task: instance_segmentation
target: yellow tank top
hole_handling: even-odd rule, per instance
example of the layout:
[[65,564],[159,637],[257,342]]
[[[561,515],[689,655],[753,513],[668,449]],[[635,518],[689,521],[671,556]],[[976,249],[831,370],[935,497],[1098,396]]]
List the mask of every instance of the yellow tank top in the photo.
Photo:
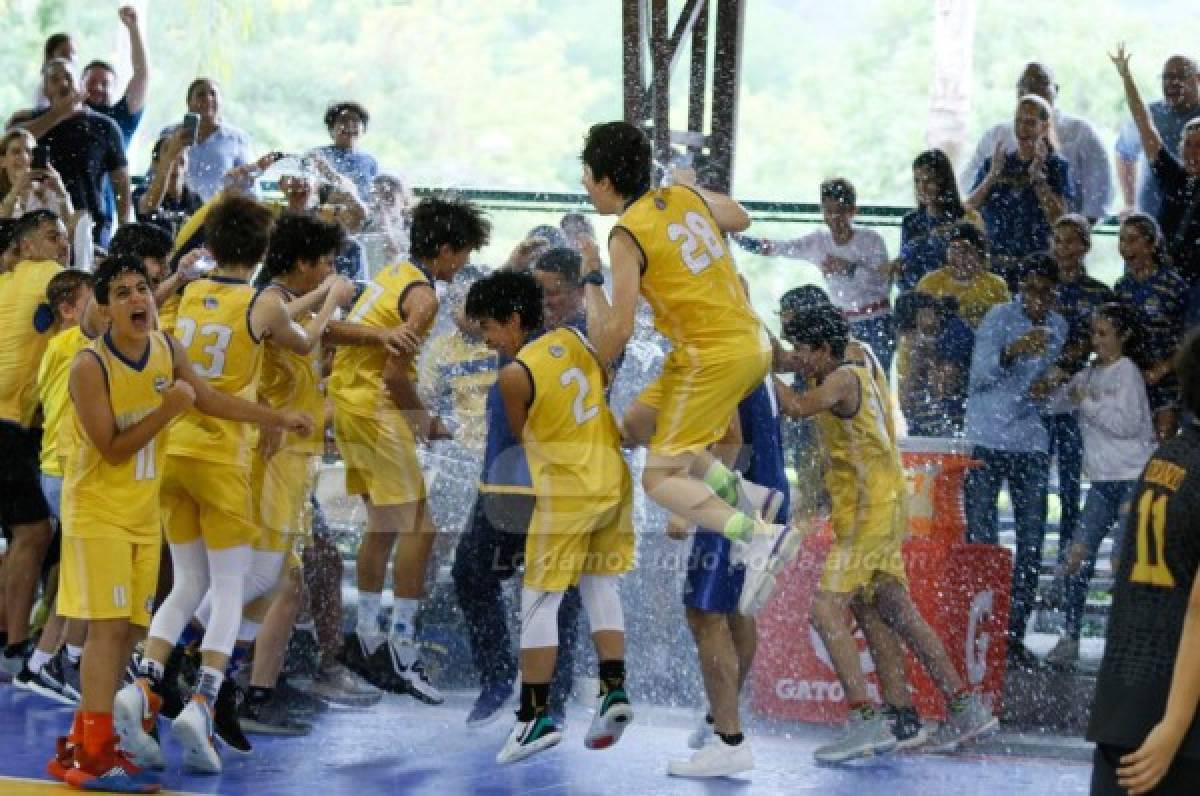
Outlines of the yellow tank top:
[[534,491],[538,499],[583,498],[609,502],[620,500],[629,479],[628,471],[620,450],[620,434],[605,398],[606,378],[593,350],[580,333],[570,327],[561,327],[529,342],[521,349],[516,358],[527,370],[532,380],[534,391],[522,436]]
[[[211,276],[187,285],[181,298],[175,327],[177,335],[197,373],[217,391],[253,402],[257,400],[263,357],[262,341],[255,336],[250,327],[250,313],[259,291],[243,280],[220,276]],[[168,453],[173,456],[184,456],[211,462],[249,467],[252,451],[257,441],[257,427],[250,424],[215,418],[191,409],[172,426]]]
[[650,191],[630,204],[616,224],[630,233],[643,253],[645,265],[640,284],[641,293],[653,309],[656,329],[670,340],[676,350],[695,357],[738,358],[745,356],[749,348],[769,350],[769,338],[746,297],[725,240],[705,201],[694,191],[681,185]]
[[[302,355],[281,347],[268,340],[265,346],[262,374],[258,393],[260,398],[273,408],[304,412],[313,418],[319,428],[323,426],[324,408],[324,398],[320,382],[320,347],[315,348],[309,355]],[[319,455],[323,450],[324,434],[315,433],[306,438],[285,431],[283,449]],[[276,285],[264,289],[278,289],[284,292],[286,302],[295,297],[285,288]]]
[[181,291],[177,291],[167,297],[157,309],[158,321],[158,326],[160,330],[174,336],[177,316],[181,298]]
[[897,451],[888,396],[882,392],[872,364],[849,361],[840,366],[853,374],[859,384],[859,406],[853,416],[841,417],[830,411],[821,412],[814,416],[826,457],[825,482],[835,506],[874,505],[904,498],[904,482]]
[[71,366],[76,354],[88,346],[92,341],[78,325],[53,336],[42,358],[37,379],[39,396],[43,414],[43,432],[40,456],[40,468],[44,474],[63,477],[62,457],[67,455],[72,435],[65,431],[73,425],[74,412],[69,393],[69,378]]
[[46,301],[46,288],[52,277],[63,268],[55,261],[23,261],[16,264],[12,270],[0,275],[0,384],[0,419],[21,425],[27,428],[32,426],[38,403],[37,372],[43,354],[52,335],[49,330],[40,334],[34,326],[34,317],[39,305]]
[[[166,453],[165,432],[161,432],[141,450],[120,464],[108,464],[88,438],[76,416],[72,414],[77,442],[66,458],[62,508],[65,535],[86,538],[91,537],[112,538],[115,529],[125,533],[120,536],[139,542],[156,542],[160,537],[159,490]],[[138,362],[128,360],[116,351],[107,334],[95,341],[78,356],[95,356],[104,369],[109,400],[118,430],[126,430],[161,406],[161,393],[173,382],[174,362],[170,345],[162,332],[151,332],[144,356]]]
[[[375,417],[381,412],[392,411],[394,407],[383,386],[383,370],[388,357],[387,351],[381,345],[340,346],[336,353],[328,387],[331,396],[338,408],[356,415]],[[389,266],[378,273],[359,298],[348,317],[348,321],[379,329],[392,329],[405,322],[401,307],[411,289],[423,285],[433,288],[431,279],[422,269],[408,261]],[[409,368],[409,378],[416,382],[415,357]]]

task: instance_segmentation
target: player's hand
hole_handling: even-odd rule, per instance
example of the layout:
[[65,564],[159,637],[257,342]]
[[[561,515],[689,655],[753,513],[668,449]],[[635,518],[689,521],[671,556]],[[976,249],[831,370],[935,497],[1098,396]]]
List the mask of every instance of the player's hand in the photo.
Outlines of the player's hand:
[[1147,736],[1140,747],[1133,752],[1122,757],[1117,772],[1118,784],[1134,796],[1151,792],[1167,772],[1182,741],[1183,733],[1164,722],[1159,722]]
[[204,277],[211,269],[212,257],[210,252],[204,247],[199,247],[189,252],[180,259],[177,269],[183,276],[185,280],[190,281]]
[[278,413],[276,425],[283,430],[305,437],[311,436],[314,430],[314,423],[312,418],[309,414],[302,412],[284,411]]
[[138,21],[136,9],[132,6],[127,5],[118,8],[118,15],[121,22],[128,29],[132,29],[137,27]]
[[412,356],[419,350],[423,337],[406,325],[401,325],[390,330],[383,336],[383,343],[389,354],[396,356]]
[[171,418],[176,417],[185,412],[193,406],[196,399],[196,395],[193,387],[185,381],[176,380],[162,392],[162,406]]
[[580,252],[584,267],[584,274],[602,268],[602,263],[598,245],[595,239],[591,235],[585,233],[575,236],[574,241],[576,246]]
[[282,446],[284,431],[280,428],[262,428],[260,431],[257,450],[260,457],[263,461],[268,461],[279,451]]

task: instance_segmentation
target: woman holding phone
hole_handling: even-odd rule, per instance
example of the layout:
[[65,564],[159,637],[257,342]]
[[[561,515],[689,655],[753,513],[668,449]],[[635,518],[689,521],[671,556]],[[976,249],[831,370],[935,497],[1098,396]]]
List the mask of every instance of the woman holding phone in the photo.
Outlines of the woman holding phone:
[[17,218],[31,210],[48,209],[57,213],[72,228],[73,205],[58,172],[45,162],[44,151],[39,161],[35,138],[27,130],[16,128],[6,133],[0,141],[0,218]]

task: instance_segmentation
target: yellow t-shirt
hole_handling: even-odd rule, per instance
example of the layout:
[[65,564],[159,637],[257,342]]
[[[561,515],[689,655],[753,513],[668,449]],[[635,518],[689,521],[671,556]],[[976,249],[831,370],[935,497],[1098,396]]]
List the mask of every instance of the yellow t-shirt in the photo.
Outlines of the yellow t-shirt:
[[762,347],[767,341],[765,330],[749,302],[720,228],[701,195],[684,185],[649,191],[631,203],[616,223],[631,234],[644,255],[645,267],[640,280],[640,291],[654,311],[655,327],[685,356],[713,361],[743,357],[748,349]]
[[[260,399],[273,408],[306,413],[319,423],[324,416],[324,395],[321,388],[320,368],[321,354],[319,345],[307,355],[302,355],[281,347],[268,340],[265,346],[262,373],[258,391]],[[322,453],[324,446],[324,435],[319,432],[304,438],[289,432],[285,434],[282,449],[315,455]],[[283,289],[286,302],[295,297],[284,288],[276,286],[268,289]]]
[[[394,405],[383,386],[383,371],[389,354],[382,346],[361,345],[338,347],[328,388],[336,407],[352,414],[375,418],[382,412],[394,411]],[[410,290],[420,286],[433,287],[429,276],[413,263],[407,261],[388,266],[377,274],[361,295],[347,318],[351,322],[378,329],[393,329],[405,321],[401,308]],[[417,382],[415,359],[409,366],[409,378]]]
[[[260,291],[243,280],[214,275],[189,284],[182,295],[175,324],[176,334],[196,372],[217,391],[253,402],[257,400],[263,357],[262,341],[255,337],[250,327],[250,312]],[[201,413],[193,408],[180,417],[171,428],[168,454],[249,468],[258,428],[250,424],[215,418]]]
[[41,333],[34,327],[34,319],[38,306],[46,302],[46,289],[49,282],[62,268],[56,261],[27,261],[18,262],[12,270],[0,275],[0,384],[0,419],[28,427],[32,426],[38,404],[37,381],[38,367],[52,334],[52,329]]
[[570,327],[563,327],[547,333],[528,343],[518,353],[516,359],[529,373],[534,390],[521,440],[526,452],[533,489],[539,500],[590,498],[604,505],[621,500],[627,477],[626,465],[620,451],[621,437],[605,398],[606,376],[594,352],[579,332]]
[[939,297],[952,296],[957,299],[959,307],[957,314],[975,330],[989,309],[998,304],[1007,303],[1011,297],[1004,278],[989,272],[980,272],[969,282],[961,282],[954,277],[949,267],[944,267],[926,274],[918,283],[915,290]]
[[62,460],[67,454],[74,438],[69,430],[73,424],[74,412],[69,393],[69,379],[71,366],[76,354],[91,344],[92,340],[83,331],[82,327],[77,325],[55,335],[49,342],[42,358],[37,377],[39,399],[42,405],[43,419],[43,432],[40,456],[40,468],[45,475],[63,477]]
[[[120,538],[139,543],[157,543],[160,538],[159,491],[166,452],[162,432],[133,456],[118,465],[107,462],[91,442],[80,425],[76,414],[71,415],[78,441],[66,458],[62,505],[63,532],[65,536],[80,538],[110,538],[115,528],[120,530]],[[77,356],[95,356],[104,369],[109,402],[119,431],[128,429],[157,409],[162,403],[161,393],[174,381],[174,357],[166,336],[160,332],[151,332],[146,351],[141,361],[129,361],[116,351],[107,335],[95,340]],[[88,401],[96,396],[80,397]]]

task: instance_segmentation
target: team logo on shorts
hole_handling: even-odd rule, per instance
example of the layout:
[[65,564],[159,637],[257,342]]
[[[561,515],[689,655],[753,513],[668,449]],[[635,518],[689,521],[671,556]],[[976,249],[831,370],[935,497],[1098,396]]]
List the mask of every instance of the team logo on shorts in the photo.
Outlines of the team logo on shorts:
[[167,377],[163,376],[157,376],[154,380],[153,388],[156,393],[162,393],[168,385]]
[[210,310],[214,310],[218,307],[219,303],[217,298],[209,296],[204,298],[203,303],[205,309]]
[[561,358],[565,354],[565,350],[562,346],[558,345],[553,345],[549,347],[549,352],[553,357],[557,358]]

